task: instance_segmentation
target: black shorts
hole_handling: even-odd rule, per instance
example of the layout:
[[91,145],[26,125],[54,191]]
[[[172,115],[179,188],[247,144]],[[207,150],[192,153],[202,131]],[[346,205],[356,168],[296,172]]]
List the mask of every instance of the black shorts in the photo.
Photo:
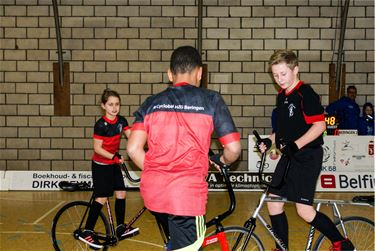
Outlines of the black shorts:
[[92,175],[94,191],[94,197],[111,197],[114,191],[121,191],[125,190],[124,178],[123,177],[120,166],[116,164],[112,165],[105,165],[97,164],[96,162],[92,162]]
[[159,225],[161,225],[166,236],[169,237],[170,241],[169,245],[171,250],[199,250],[203,242],[205,234],[206,229],[204,216],[179,216],[163,213],[151,212],[155,217]]
[[291,201],[308,205],[312,205],[316,188],[316,184],[321,170],[323,154],[323,150],[321,146],[316,148],[304,148],[299,151],[291,158],[288,170],[284,180],[283,174],[288,164],[288,158],[283,155],[277,165],[272,180],[272,185],[276,185],[280,184],[280,186],[276,188],[270,188],[269,192],[286,198]]

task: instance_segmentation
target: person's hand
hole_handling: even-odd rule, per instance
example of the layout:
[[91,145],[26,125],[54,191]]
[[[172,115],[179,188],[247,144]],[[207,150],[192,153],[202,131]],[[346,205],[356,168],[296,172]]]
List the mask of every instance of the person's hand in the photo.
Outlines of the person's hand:
[[124,160],[123,159],[122,155],[117,152],[116,152],[112,158],[112,160],[114,160],[116,164],[120,164],[123,163]]
[[299,149],[296,143],[294,142],[290,142],[280,149],[281,152],[289,157],[289,158],[294,156],[296,152],[300,151],[299,150]]
[[263,153],[271,148],[272,144],[272,140],[268,138],[264,138],[259,140],[256,142],[257,149],[259,150],[259,152]]
[[224,167],[224,168],[228,168],[228,165],[224,164],[225,163],[221,160],[222,158],[222,154],[215,154],[211,156],[210,156],[209,160],[210,164],[214,166],[218,171],[221,171],[220,166],[220,165]]

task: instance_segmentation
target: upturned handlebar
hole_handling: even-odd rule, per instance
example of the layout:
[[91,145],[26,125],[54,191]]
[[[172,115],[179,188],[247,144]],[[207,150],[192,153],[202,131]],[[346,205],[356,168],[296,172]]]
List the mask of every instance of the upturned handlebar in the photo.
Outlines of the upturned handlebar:
[[[281,186],[285,179],[290,165],[290,160],[288,157],[288,162],[283,172],[283,179],[280,180],[279,184],[275,185],[271,183],[273,182],[268,182],[263,179],[263,172],[266,159],[267,150],[269,150],[270,149],[266,149],[261,155],[261,160],[258,172],[259,182],[262,184],[266,185],[267,187],[278,188]],[[256,130],[253,130],[253,133],[259,143],[262,140],[259,134]]]
[[220,171],[224,179],[227,189],[230,201],[230,203],[229,207],[226,211],[207,222],[206,225],[208,227],[215,225],[217,226],[221,226],[221,221],[223,220],[231,214],[232,214],[235,209],[236,205],[236,201],[235,196],[232,185],[229,179],[229,175],[228,171],[231,165],[227,165],[220,161],[220,154],[214,154],[214,153],[210,148],[209,154],[211,162],[212,161],[220,167]]
[[140,178],[137,179],[132,177],[130,174],[128,169],[127,168],[126,164],[123,162],[122,164],[121,162],[121,167],[124,172],[126,177],[127,177],[130,182],[134,183],[138,183],[140,182]]

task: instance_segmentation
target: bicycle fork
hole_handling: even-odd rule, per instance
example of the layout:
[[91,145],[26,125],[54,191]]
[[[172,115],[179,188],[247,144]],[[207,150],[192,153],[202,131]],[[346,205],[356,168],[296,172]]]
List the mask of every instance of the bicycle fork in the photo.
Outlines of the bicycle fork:
[[[332,203],[332,209],[334,218],[339,220],[343,233],[345,238],[347,238],[347,234],[341,214],[338,208],[337,203],[333,202]],[[312,226],[310,226],[310,230],[308,234],[306,246],[305,251],[310,251],[312,247],[312,244],[315,232],[315,228]],[[323,203],[317,203],[316,207],[316,211],[320,211],[321,205]],[[335,220],[334,221],[335,223]]]
[[[263,225],[269,233],[272,237],[273,236],[277,244],[281,247],[283,251],[288,251],[287,247],[284,243],[276,234],[273,230],[272,228],[266,221],[259,213],[267,197],[267,190],[261,196],[259,200],[258,204],[252,216],[245,222],[244,227],[248,229],[248,234],[246,237],[244,245],[242,247],[241,251],[244,251],[247,245],[249,240],[255,229],[256,225],[256,219],[258,218]],[[236,244],[240,242],[240,237],[242,238],[242,236],[240,236],[237,240]]]
[[340,224],[345,238],[349,237],[348,236],[344,225],[344,222],[341,215],[336,202],[335,201],[332,205],[332,208],[334,217],[340,221]]

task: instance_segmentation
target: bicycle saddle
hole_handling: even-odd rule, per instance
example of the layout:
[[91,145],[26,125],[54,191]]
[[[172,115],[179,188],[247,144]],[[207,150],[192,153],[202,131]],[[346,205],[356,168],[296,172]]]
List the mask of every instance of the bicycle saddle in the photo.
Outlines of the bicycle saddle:
[[84,182],[78,183],[66,181],[60,181],[58,185],[62,190],[67,191],[73,192],[76,191],[82,191],[91,190],[90,186],[86,183]]
[[368,203],[374,205],[374,196],[357,196],[353,197],[352,201],[355,202],[359,202]]

